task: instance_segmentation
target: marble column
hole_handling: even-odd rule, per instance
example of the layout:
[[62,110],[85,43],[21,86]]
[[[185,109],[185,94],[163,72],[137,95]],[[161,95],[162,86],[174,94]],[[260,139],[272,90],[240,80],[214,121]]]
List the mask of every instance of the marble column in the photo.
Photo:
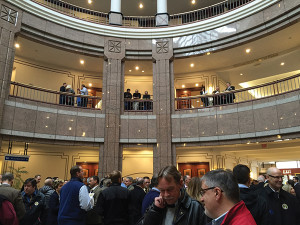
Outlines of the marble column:
[[19,12],[19,9],[6,2],[0,0],[0,12],[1,16],[0,23],[0,129],[2,125],[3,110],[4,108],[5,99],[8,97],[13,66],[15,50],[14,47],[14,41],[16,33],[20,31],[21,25],[22,12]]
[[168,26],[169,15],[167,9],[167,0],[157,0],[157,7],[156,22],[156,26]]
[[157,143],[154,147],[153,156],[153,161],[154,163],[153,168],[155,174],[163,167],[167,165],[176,165],[176,154],[175,145],[172,145],[171,115],[174,108],[174,92],[173,85],[174,81],[173,64],[172,60],[173,54],[173,47],[171,39],[162,39],[153,41],[152,47],[153,67],[153,88],[154,114],[156,115],[157,139]]
[[102,168],[102,171],[99,172],[105,175],[109,173],[114,170],[122,170],[122,148],[119,143],[120,133],[120,115],[122,111],[123,95],[123,91],[124,71],[125,45],[125,41],[121,39],[115,38],[105,38],[104,57],[105,55],[103,74],[103,107],[102,109],[105,114],[105,130],[103,150],[102,151],[100,147],[100,151],[99,170]]
[[122,25],[123,14],[121,12],[121,0],[111,0],[111,6],[109,14],[109,23],[113,25]]

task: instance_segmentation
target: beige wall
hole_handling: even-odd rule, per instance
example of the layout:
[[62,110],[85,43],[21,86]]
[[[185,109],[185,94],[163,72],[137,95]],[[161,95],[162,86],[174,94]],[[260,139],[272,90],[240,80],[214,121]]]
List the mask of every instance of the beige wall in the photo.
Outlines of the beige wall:
[[84,71],[77,71],[53,65],[46,64],[16,57],[14,64],[14,70],[12,76],[12,81],[28,84],[46,89],[57,90],[61,87],[64,82],[71,85],[75,92],[79,88],[82,83],[86,84],[91,83],[96,87],[102,87],[102,74],[93,73]]
[[145,149],[138,150],[134,149],[133,150],[129,149],[123,151],[123,165],[122,176],[130,176],[134,178],[147,176],[152,177],[153,171],[153,151]]

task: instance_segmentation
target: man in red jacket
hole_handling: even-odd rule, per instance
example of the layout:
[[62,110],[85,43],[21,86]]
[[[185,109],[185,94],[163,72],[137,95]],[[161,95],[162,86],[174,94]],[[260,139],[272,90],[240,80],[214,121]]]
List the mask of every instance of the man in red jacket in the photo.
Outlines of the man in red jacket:
[[204,205],[205,210],[205,214],[209,217],[213,219],[209,224],[216,225],[256,225],[255,221],[243,201],[239,201],[239,189],[238,184],[232,173],[224,170],[215,170],[207,173],[202,177],[201,190],[200,192],[202,196],[201,201]]

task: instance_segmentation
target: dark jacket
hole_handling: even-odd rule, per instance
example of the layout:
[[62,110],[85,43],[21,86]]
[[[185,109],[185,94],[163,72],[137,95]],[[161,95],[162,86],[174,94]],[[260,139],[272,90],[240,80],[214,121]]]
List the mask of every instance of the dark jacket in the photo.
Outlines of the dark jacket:
[[160,192],[154,189],[151,189],[146,195],[143,200],[142,207],[142,214],[143,216],[145,212],[148,207],[153,203],[155,198],[160,196]]
[[255,220],[255,221],[257,224],[258,225],[268,225],[270,224],[269,221],[268,213],[267,202],[261,197],[254,192],[255,191],[248,188],[240,188],[240,200],[242,200],[246,203],[245,204]]
[[[181,192],[181,198],[179,198],[177,207],[176,208],[174,221],[173,225],[205,225],[206,223],[206,217],[204,213],[204,209],[202,205],[197,201],[193,199],[186,193],[184,189],[182,189]],[[148,209],[141,220],[136,224],[138,225],[161,225],[166,214],[167,210],[166,208],[161,209],[156,206],[153,203],[149,209],[148,207]]]
[[25,215],[20,222],[20,225],[38,225],[42,224],[42,225],[46,224],[47,214],[46,216],[46,211],[45,198],[43,194],[37,190],[36,190],[33,195],[31,199],[30,198],[30,197],[26,195],[24,191],[22,192],[23,202],[25,206],[26,211]]
[[55,191],[52,187],[48,186],[44,186],[39,190],[43,195],[44,193],[45,199],[46,207],[47,209],[49,208],[48,204],[49,206],[49,201],[50,197]]
[[300,203],[300,185],[298,182],[294,187],[294,188],[296,195],[297,198]]
[[268,186],[266,186],[260,193],[260,194],[267,202],[268,207],[269,211],[268,215],[270,219],[270,224],[275,225],[299,225],[300,223],[300,210],[299,203],[295,196],[294,196],[287,192],[281,189],[279,193],[279,198],[278,195]]
[[129,211],[130,209],[130,223],[131,225],[135,225],[142,216],[141,212],[142,210],[142,203],[144,198],[146,194],[144,190],[139,186],[138,185],[134,185],[134,189],[131,191],[130,192],[130,200],[131,198],[130,206]]
[[110,187],[102,191],[99,196],[96,207],[94,210],[100,215],[103,217],[103,221],[104,225],[128,225],[129,223],[129,214],[130,194],[128,189],[121,187],[119,183],[112,183]]
[[48,211],[47,220],[47,225],[57,225],[58,223],[57,219],[58,215],[59,207],[59,196],[55,190],[50,197],[48,207],[49,207]]
[[13,188],[9,185],[7,184],[3,184],[1,185],[0,186],[0,194],[6,197],[13,205],[17,216],[19,220],[25,215],[25,208],[21,194],[21,192],[20,191]]

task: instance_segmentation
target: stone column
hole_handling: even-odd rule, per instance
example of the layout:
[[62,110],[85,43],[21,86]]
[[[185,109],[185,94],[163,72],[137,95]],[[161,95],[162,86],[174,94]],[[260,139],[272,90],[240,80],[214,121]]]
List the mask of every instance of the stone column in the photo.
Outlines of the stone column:
[[0,0],[0,16],[1,14],[0,21],[0,128],[1,130],[3,113],[5,99],[8,97],[10,85],[12,71],[15,51],[14,46],[14,40],[16,33],[20,31],[21,25],[22,12],[17,8],[4,1]]
[[125,41],[121,39],[115,38],[105,38],[104,55],[105,56],[103,74],[103,110],[105,114],[105,130],[103,152],[100,147],[100,151],[99,170],[102,168],[102,171],[98,171],[105,175],[109,173],[114,170],[122,170],[122,149],[119,142],[120,130],[120,115],[122,110],[123,94],[124,69],[125,47]]
[[152,45],[152,54],[154,62],[153,65],[153,87],[154,113],[156,114],[157,140],[157,144],[154,148],[153,155],[153,161],[154,163],[153,168],[155,174],[163,167],[167,165],[176,165],[176,157],[175,144],[173,147],[172,144],[171,114],[173,110],[174,100],[174,94],[173,85],[174,81],[173,64],[171,60],[173,56],[173,48],[171,39],[165,39],[161,40],[155,40]]
[[122,21],[123,15],[121,12],[121,0],[111,0],[111,6],[109,14],[109,23],[113,25],[122,25]]
[[156,26],[168,26],[169,15],[167,9],[167,0],[157,0],[157,7],[156,22]]

